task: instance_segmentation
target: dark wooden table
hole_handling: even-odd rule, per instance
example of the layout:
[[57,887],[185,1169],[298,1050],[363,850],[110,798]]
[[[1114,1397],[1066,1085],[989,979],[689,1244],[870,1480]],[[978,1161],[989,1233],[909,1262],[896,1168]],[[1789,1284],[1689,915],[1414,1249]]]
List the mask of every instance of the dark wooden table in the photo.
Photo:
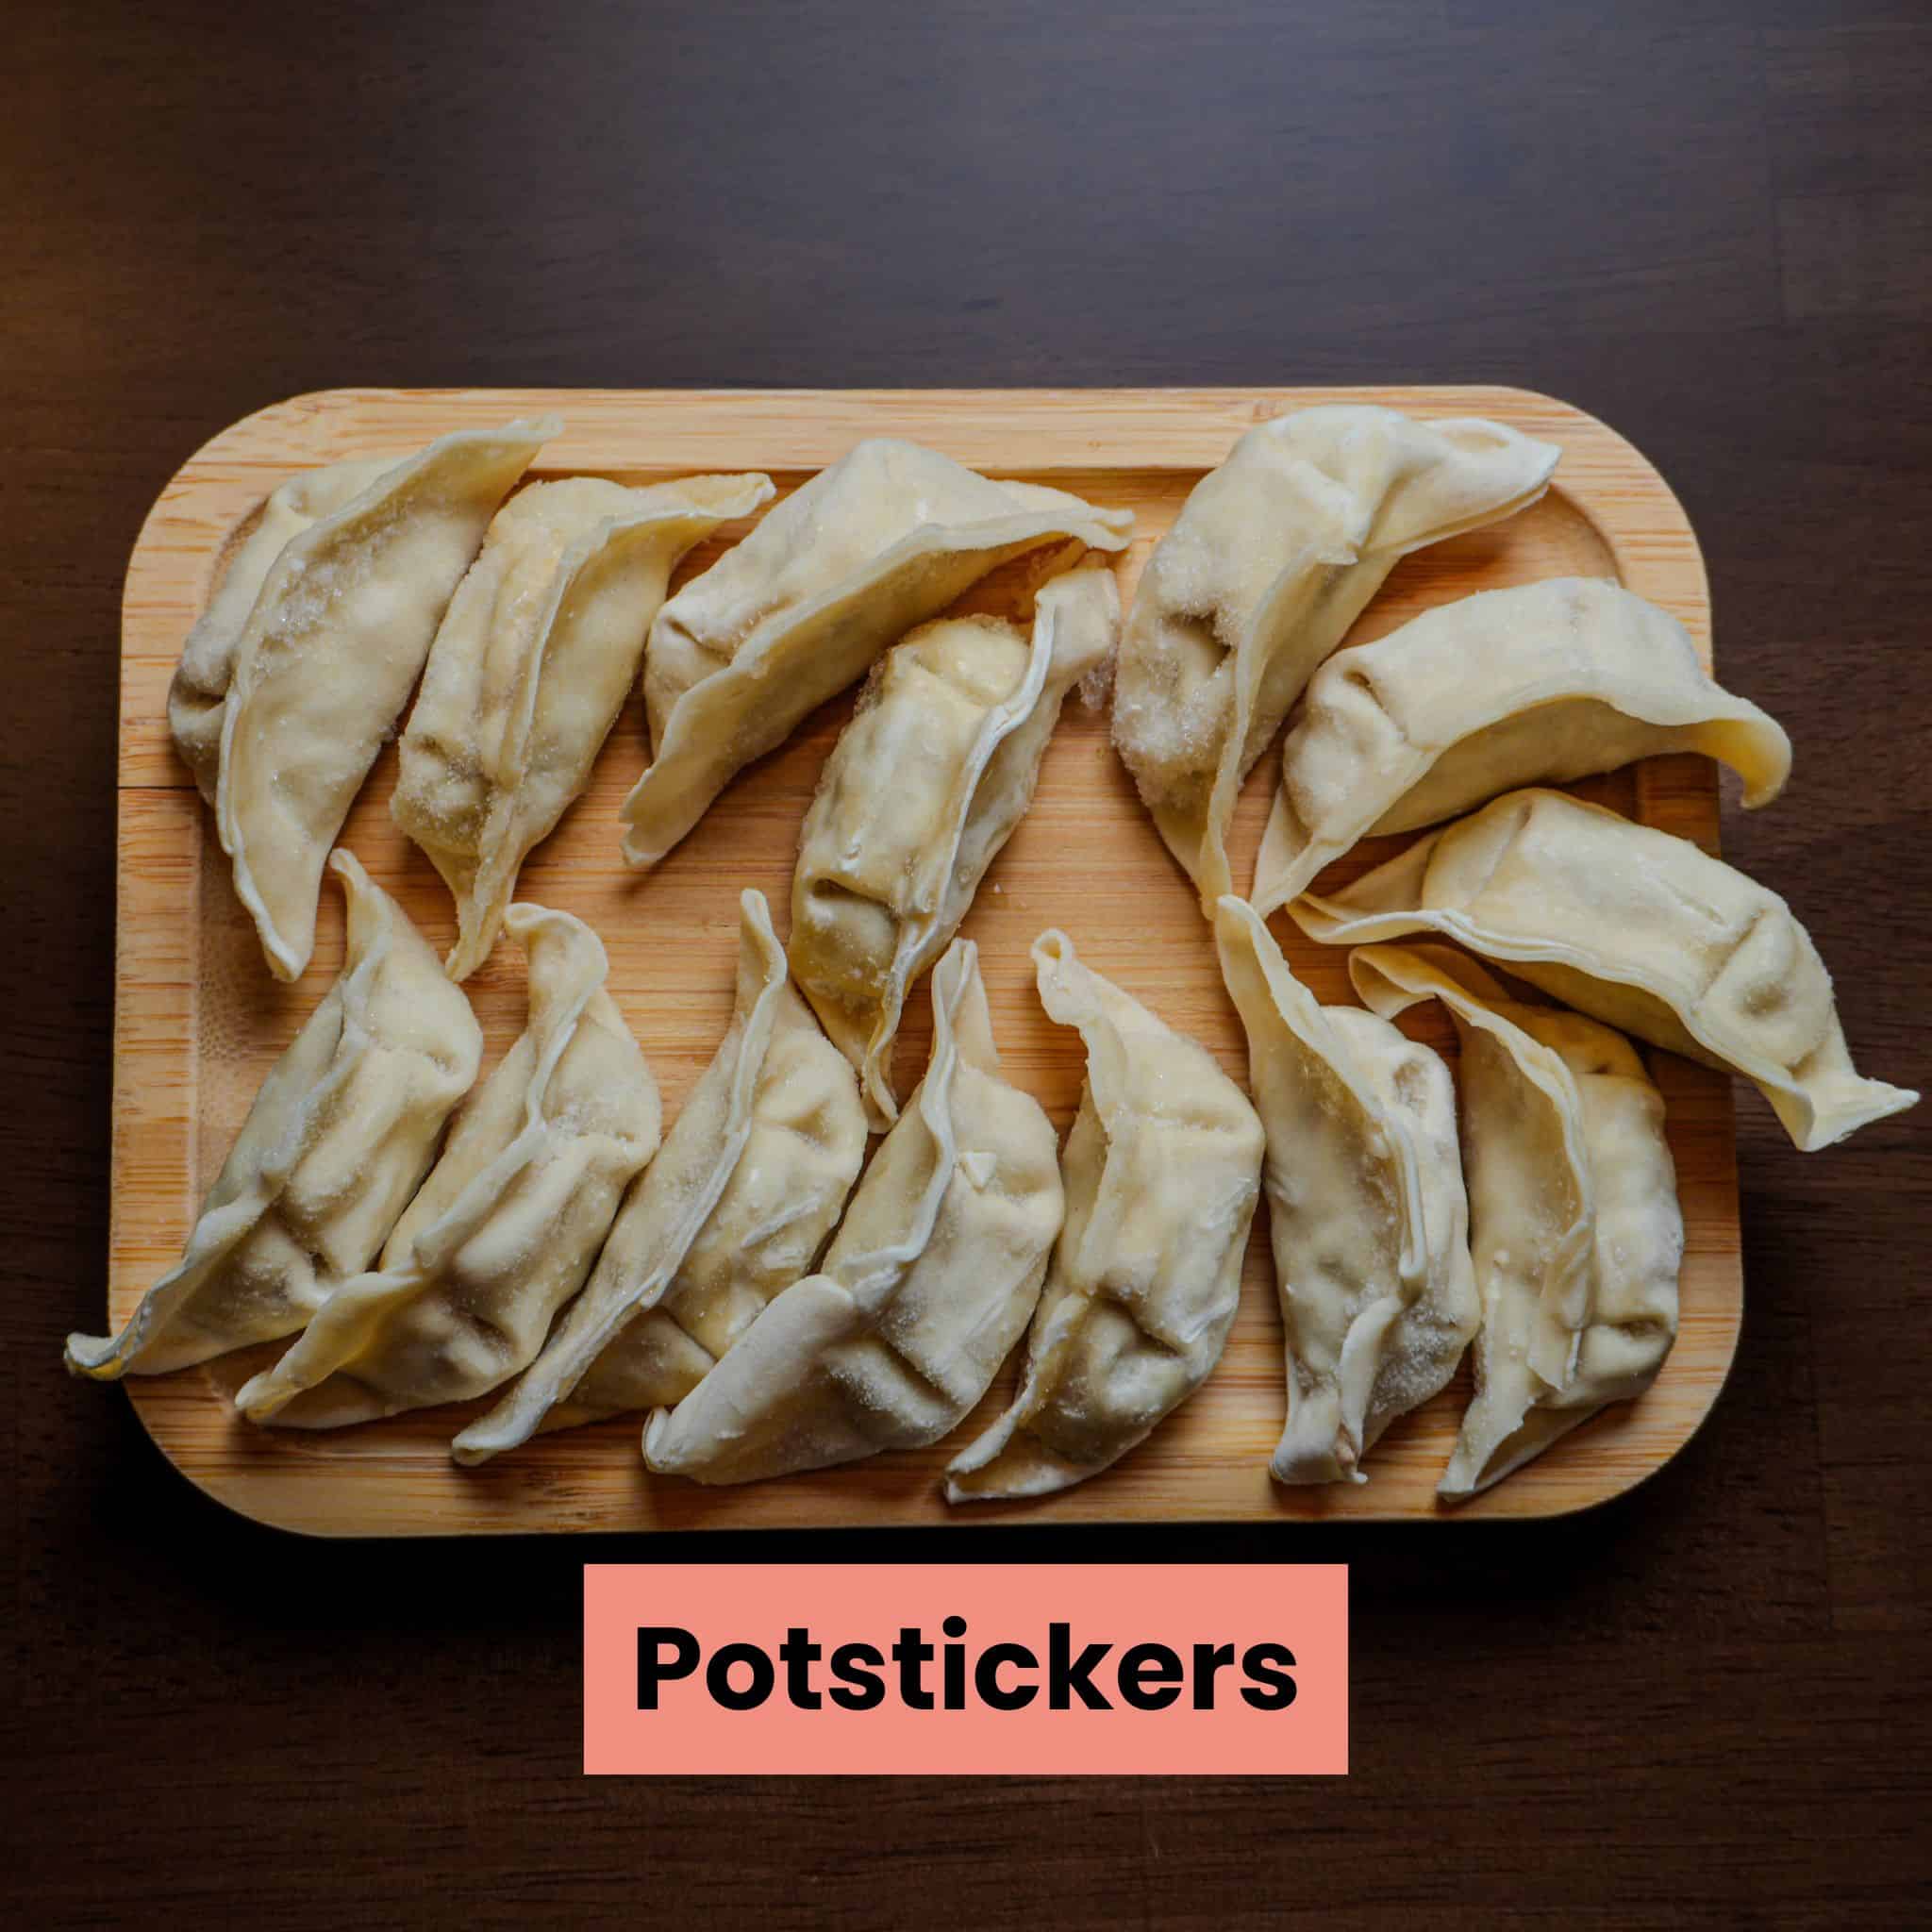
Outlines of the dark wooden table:
[[[1927,741],[1932,720],[1932,21],[1923,4],[1349,5],[896,6],[206,8],[21,5],[0,67],[0,523],[9,675],[4,742],[7,1288],[7,1891],[28,1924],[668,1924],[907,1925],[939,1912],[999,1925],[1567,1923],[1601,1907],[1629,1924],[1927,1922],[1927,1382],[1932,1108],[1807,1159],[1791,1152],[1755,1096],[1740,1102],[1748,1312],[1737,1372],[1709,1425],[1665,1474],[1610,1508],[1539,1529],[976,1536],[974,1557],[1344,1557],[1354,1566],[1354,1773],[1346,1782],[590,1783],[577,1777],[579,1565],[590,1555],[671,1559],[699,1545],[322,1546],[255,1529],[201,1499],[161,1464],[121,1398],[60,1374],[60,1336],[99,1317],[107,1205],[117,597],[126,552],[153,494],[205,436],[277,395],[337,384],[1104,384],[1500,380],[1548,390],[1603,414],[1654,457],[1687,502],[1709,557],[1724,675],[1792,727],[1798,774],[1774,812],[1726,825],[1730,855],[1786,892],[1830,958],[1860,1060],[1895,1082],[1930,1085]],[[958,1543],[899,1535],[702,1545],[798,1558],[959,1554]]]

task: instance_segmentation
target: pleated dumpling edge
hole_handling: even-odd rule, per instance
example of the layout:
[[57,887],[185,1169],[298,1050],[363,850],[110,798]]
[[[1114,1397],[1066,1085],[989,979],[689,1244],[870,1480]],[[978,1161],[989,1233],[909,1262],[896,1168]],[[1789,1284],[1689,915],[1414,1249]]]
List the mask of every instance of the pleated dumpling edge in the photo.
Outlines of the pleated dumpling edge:
[[1323,869],[1364,838],[1405,832],[1451,818],[1525,784],[1559,785],[1657,755],[1694,751],[1727,764],[1740,774],[1747,808],[1774,800],[1789,776],[1792,747],[1783,728],[1757,706],[1725,691],[1706,673],[1690,636],[1671,614],[1605,579],[1564,577],[1480,593],[1441,606],[1372,642],[1340,651],[1316,671],[1281,748],[1280,775],[1256,868],[1252,902],[1264,917],[1307,888]]
[[1374,1010],[1390,1017],[1432,997],[1447,1008],[1461,1041],[1459,1083],[1474,1255],[1484,1309],[1475,1349],[1475,1390],[1437,1493],[1451,1502],[1492,1487],[1607,1406],[1639,1398],[1657,1377],[1675,1340],[1685,1234],[1661,1095],[1631,1044],[1609,1026],[1562,1008],[1517,1002],[1474,959],[1441,945],[1357,948],[1348,960],[1352,984]]
[[857,1177],[867,1141],[856,1075],[791,985],[763,895],[749,890],[741,894],[733,1016],[708,1065],[687,1097],[655,1158],[627,1193],[584,1290],[562,1314],[537,1357],[488,1414],[461,1431],[451,1447],[457,1461],[471,1466],[545,1432],[675,1402],[699,1382],[763,1307],[811,1267]]
[[677,1407],[655,1411],[644,1432],[648,1466],[708,1483],[735,1483],[841,1464],[886,1451],[922,1448],[950,1432],[980,1400],[1032,1314],[1064,1208],[1056,1135],[1040,1104],[1003,1076],[974,944],[958,940],[933,971],[934,1041],[927,1074],[861,1180],[818,1273],[785,1289],[734,1343],[716,1367]]
[[1210,923],[1219,898],[1233,890],[1224,840],[1243,778],[1276,734],[1301,691],[1406,554],[1513,515],[1534,504],[1546,489],[1560,451],[1504,425],[1474,417],[1422,422],[1380,406],[1336,404],[1292,411],[1252,428],[1193,491],[1143,568],[1124,632],[1113,702],[1113,739],[1164,841],[1194,884]]
[[1039,591],[1030,640],[1015,625],[986,617],[943,618],[919,627],[888,651],[824,766],[800,832],[788,950],[793,977],[832,1038],[858,1069],[872,1125],[882,1131],[898,1116],[890,1063],[908,990],[958,931],[986,873],[1031,805],[1039,772],[1067,692],[1108,658],[1118,639],[1119,594],[1111,570],[1093,560],[1054,577]]
[[1366,1480],[1362,1460],[1391,1422],[1422,1406],[1447,1385],[1477,1327],[1481,1312],[1471,1258],[1454,1086],[1442,1058],[1371,1010],[1321,1005],[1295,976],[1254,908],[1231,894],[1221,900],[1215,932],[1224,983],[1248,1034],[1251,1092],[1267,1135],[1264,1184],[1287,1361],[1287,1417],[1270,1466],[1275,1480],[1291,1484]]
[[482,1053],[482,1034],[462,991],[448,981],[428,943],[349,852],[339,849],[329,861],[346,894],[346,937],[342,970],[301,1031],[267,1074],[193,1226],[180,1261],[149,1291],[118,1338],[69,1337],[66,1357],[70,1371],[97,1379],[167,1372],[298,1331],[337,1285],[369,1266],[428,1172],[447,1116],[475,1080]]
[[640,870],[656,864],[689,832],[740,769],[781,742],[814,708],[858,679],[887,646],[1006,561],[1058,542],[1117,552],[1127,543],[1134,517],[1043,486],[993,481],[933,450],[894,438],[864,440],[772,509],[744,540],[665,603],[652,627],[643,674],[653,758],[622,807],[625,862]]
[[551,832],[588,783],[593,763],[637,679],[648,630],[679,558],[721,525],[751,515],[774,494],[769,477],[753,474],[692,476],[635,489],[588,475],[536,483],[519,491],[498,511],[439,626],[399,749],[399,779],[390,808],[395,823],[430,856],[457,900],[459,937],[445,964],[453,978],[465,979],[490,955],[525,857]]
[[658,1148],[661,1110],[655,1078],[607,988],[609,962],[598,935],[574,916],[525,903],[509,908],[505,924],[527,958],[527,1019],[523,1032],[459,1114],[438,1161],[386,1243],[378,1268],[338,1287],[275,1366],[243,1385],[235,1404],[252,1423],[326,1429],[486,1394],[536,1356],[556,1314],[584,1282],[628,1184]]
[[1689,841],[1557,791],[1532,788],[1512,792],[1434,832],[1330,898],[1304,892],[1287,909],[1307,935],[1329,944],[1360,944],[1430,930],[1457,940],[1576,1009],[1667,1049],[1745,1076],[1763,1092],[1800,1151],[1815,1151],[1917,1103],[1918,1093],[1861,1076],[1851,1062],[1829,975],[1811,941],[1783,898]]
[[1051,1018],[1080,1032],[1089,1068],[1080,1108],[1060,1157],[1066,1216],[1028,1337],[1024,1379],[1010,1407],[948,1465],[943,1492],[952,1503],[1043,1495],[1091,1478],[1121,1460],[1205,1382],[1219,1361],[1239,1305],[1242,1261],[1259,1191],[1265,1134],[1246,1095],[1208,1051],[1080,961],[1068,936],[1055,928],[1032,947],[1041,999]]
[[300,977],[311,954],[322,869],[353,802],[419,678],[439,625],[497,508],[561,422],[548,417],[447,435],[390,470],[339,510],[296,534],[276,558],[233,652],[233,669],[223,715],[215,804],[220,842],[231,860],[236,893],[254,921],[270,970],[285,981]]

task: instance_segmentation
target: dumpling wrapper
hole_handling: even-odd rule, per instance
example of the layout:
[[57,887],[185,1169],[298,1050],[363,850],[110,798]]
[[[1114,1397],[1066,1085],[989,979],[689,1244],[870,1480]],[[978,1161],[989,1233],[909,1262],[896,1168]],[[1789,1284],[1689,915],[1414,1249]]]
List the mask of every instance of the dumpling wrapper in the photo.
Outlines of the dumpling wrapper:
[[1430,930],[1457,940],[1572,1007],[1670,1050],[1743,1076],[1760,1088],[1799,1149],[1811,1152],[1917,1102],[1918,1094],[1862,1077],[1854,1069],[1837,1014],[1830,978],[1807,933],[1779,896],[1690,842],[1556,791],[1533,789],[1513,792],[1420,841],[1333,898],[1304,894],[1288,908],[1306,933],[1328,943],[1358,944]]
[[180,1262],[147,1292],[125,1329],[115,1339],[70,1335],[65,1353],[70,1371],[98,1379],[166,1373],[300,1330],[338,1286],[367,1269],[430,1168],[446,1118],[475,1079],[482,1050],[481,1031],[461,991],[447,980],[427,942],[347,851],[330,859],[346,898],[346,942],[342,972],[265,1079],[194,1225]]
[[1280,780],[1257,867],[1252,903],[1264,917],[1304,890],[1326,865],[1367,837],[1398,833],[1450,818],[1509,790],[1534,782],[1562,784],[1658,754],[1700,752],[1733,767],[1744,780],[1743,803],[1754,808],[1773,801],[1788,778],[1792,752],[1786,732],[1759,708],[1726,692],[1706,674],[1687,631],[1666,612],[1607,581],[1570,577],[1483,593],[1440,608],[1375,641],[1337,653],[1317,671],[1283,746]]
[[391,458],[349,460],[288,477],[272,491],[231,553],[208,605],[189,633],[169,689],[167,706],[172,739],[210,807],[216,800],[224,713],[238,645],[273,565],[291,539],[340,510],[396,465]]
[[1357,949],[1348,963],[1357,993],[1388,1018],[1433,997],[1447,1007],[1459,1035],[1462,1133],[1471,1201],[1472,1244],[1484,1311],[1475,1348],[1475,1392],[1438,1493],[1449,1500],[1471,1495],[1499,1481],[1609,1404],[1637,1398],[1654,1381],[1676,1336],[1684,1228],[1664,1126],[1664,1104],[1637,1054],[1618,1032],[1571,1012],[1518,1003],[1475,962],[1442,946]]
[[767,1305],[811,1268],[858,1175],[868,1139],[855,1075],[791,986],[762,894],[741,893],[736,1002],[731,1025],[652,1161],[626,1196],[587,1287],[565,1312],[535,1361],[494,1408],[454,1439],[453,1455],[463,1464],[477,1464],[538,1433],[677,1403],[691,1392]]
[[885,648],[1003,563],[1043,546],[1074,542],[1111,552],[1124,548],[1134,518],[1042,486],[991,480],[925,447],[883,437],[863,441],[768,513],[748,536],[664,605],[651,629],[643,685],[654,758],[624,804],[625,858],[639,869],[657,863],[689,832],[737,771],[780,743],[812,709],[861,677]]
[[1097,565],[1058,576],[1040,591],[1030,644],[1015,625],[986,617],[942,619],[914,631],[885,656],[872,688],[829,758],[802,830],[791,901],[791,969],[829,1035],[858,1069],[872,1125],[879,1131],[898,1117],[891,1062],[908,991],[956,934],[989,867],[1029,808],[1041,762],[1067,691],[1103,663],[1117,642],[1120,598],[1110,571]]
[[1122,643],[1114,699],[1114,738],[1163,839],[1199,890],[1206,917],[1232,885],[1224,841],[1243,778],[1275,734],[1316,667],[1333,651],[1404,555],[1510,516],[1541,497],[1560,452],[1506,426],[1475,418],[1420,423],[1376,406],[1332,405],[1289,413],[1246,433],[1224,462],[1198,484],[1144,567]]
[[390,1236],[378,1269],[338,1286],[278,1363],[241,1388],[236,1407],[253,1423],[316,1428],[341,1426],[487,1393],[535,1358],[556,1314],[585,1282],[626,1188],[659,1144],[660,1107],[655,1079],[606,987],[608,960],[597,934],[570,915],[525,904],[509,908],[507,924],[528,957],[528,1016],[524,1033],[459,1114],[439,1161]]
[[257,925],[271,970],[284,981],[299,977],[310,956],[322,869],[352,803],[419,677],[436,630],[496,508],[560,422],[548,418],[446,436],[387,473],[352,501],[290,540],[271,567],[235,649],[222,727],[216,812],[221,841],[232,861],[236,891]]
[[1012,1407],[948,1466],[944,1490],[950,1502],[1033,1496],[1062,1490],[1104,1471],[1143,1440],[1207,1378],[1219,1360],[1237,1309],[1245,1245],[1257,1201],[1265,1136],[1252,1106],[1208,1054],[1078,960],[1065,934],[1049,930],[1033,946],[1041,1002],[1054,1021],[1079,1029],[1088,1054],[1088,1081],[1061,1158],[1066,1217],[1032,1324],[1024,1381]]
[[958,941],[933,973],[934,1043],[927,1074],[857,1190],[820,1272],[785,1289],[678,1407],[654,1412],[643,1434],[646,1464],[708,1484],[740,1483],[935,1443],[976,1407],[1032,1315],[1063,1210],[1056,1133],[1039,1103],[1003,1078],[974,946]]
[[1363,1481],[1361,1460],[1392,1421],[1423,1405],[1449,1383],[1482,1314],[1468,1246],[1468,1208],[1458,1150],[1454,1086],[1441,1058],[1371,1011],[1320,1005],[1293,974],[1253,908],[1229,894],[1220,904],[1216,933],[1223,975],[1249,1038],[1251,1090],[1268,1139],[1263,1180],[1285,1337],[1288,1400],[1285,1430],[1271,1460],[1271,1474],[1287,1484]]
[[438,629],[400,750],[400,778],[390,808],[397,824],[429,855],[456,896],[460,935],[446,963],[452,978],[464,979],[490,956],[525,856],[551,832],[588,782],[592,764],[637,677],[646,636],[677,562],[724,523],[750,515],[774,494],[769,478],[755,475],[697,476],[635,490],[589,476],[537,483],[518,492],[497,513]]

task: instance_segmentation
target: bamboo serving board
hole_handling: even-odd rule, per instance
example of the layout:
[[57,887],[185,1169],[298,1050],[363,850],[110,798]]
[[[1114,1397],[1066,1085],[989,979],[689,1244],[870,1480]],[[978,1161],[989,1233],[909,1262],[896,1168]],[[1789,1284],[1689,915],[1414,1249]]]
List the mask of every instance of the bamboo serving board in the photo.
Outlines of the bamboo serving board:
[[[341,953],[341,898],[326,886],[313,964],[292,988],[270,978],[205,809],[165,730],[167,680],[227,545],[285,474],[350,457],[406,453],[449,430],[554,409],[568,423],[531,475],[591,472],[636,483],[703,471],[765,470],[784,492],[869,434],[905,435],[995,475],[1049,482],[1138,515],[1134,544],[1118,561],[1123,598],[1193,484],[1256,422],[1320,401],[1384,403],[1420,415],[1491,415],[1563,448],[1554,488],[1530,512],[1405,560],[1352,634],[1357,642],[1469,592],[1561,574],[1608,575],[1678,616],[1708,657],[1709,613],[1703,560],[1682,509],[1648,461],[1603,424],[1550,397],[1500,387],[1247,391],[331,391],[292,398],[224,430],[175,475],[148,518],[131,558],[124,602],[112,1210],[107,1317],[115,1329],[175,1257],[262,1075],[333,980]],[[1647,1056],[1665,1096],[1688,1234],[1679,1341],[1651,1391],[1597,1418],[1488,1494],[1449,1510],[1432,1495],[1470,1391],[1466,1365],[1449,1391],[1388,1431],[1361,1486],[1284,1490],[1266,1472],[1285,1410],[1281,1341],[1263,1209],[1248,1249],[1241,1309],[1209,1383],[1113,1470],[1054,1498],[948,1508],[937,1472],[1011,1396],[1016,1362],[953,1438],[930,1450],[736,1490],[708,1490],[642,1469],[639,1417],[542,1438],[474,1472],[451,1464],[446,1442],[481,1403],[327,1434],[258,1429],[234,1416],[231,1395],[280,1344],[125,1386],[161,1452],[208,1494],[254,1519],[308,1533],[380,1535],[938,1523],[1540,1517],[1575,1510],[1629,1489],[1680,1449],[1714,1404],[1737,1345],[1742,1293],[1729,1082],[1718,1074],[1655,1051]],[[1245,1084],[1245,1046],[1191,888],[1164,851],[1096,714],[1069,700],[1028,817],[990,873],[963,931],[977,941],[1006,1067],[1066,1129],[1083,1077],[1079,1042],[1040,1010],[1027,949],[1041,929],[1063,925],[1087,961],[1207,1045]],[[852,708],[849,696],[824,708],[785,746],[740,776],[684,843],[650,875],[630,874],[619,856],[617,806],[646,758],[641,703],[626,707],[584,798],[523,869],[519,896],[572,910],[600,931],[611,958],[611,987],[661,1083],[667,1124],[712,1053],[730,1013],[739,890],[762,889],[783,930],[798,828],[823,761]],[[431,864],[390,822],[391,749],[353,809],[342,838],[441,950],[454,935],[450,901]],[[1710,767],[1677,757],[1653,761],[1578,790],[1715,850],[1719,795]],[[492,1064],[524,1023],[521,958],[508,941],[469,983]],[[1316,946],[1276,916],[1290,963],[1325,1002],[1349,1000],[1342,950]],[[1231,845],[1238,884],[1249,879],[1276,772],[1271,754],[1246,786]],[[1024,562],[980,588],[964,607],[1024,613],[1033,584]],[[923,986],[900,1041],[899,1092],[916,1083],[931,1037]],[[1327,876],[1338,885],[1397,845],[1365,845]],[[1454,1034],[1430,1008],[1417,1032],[1454,1058]],[[688,558],[677,582],[707,567],[740,527]]]

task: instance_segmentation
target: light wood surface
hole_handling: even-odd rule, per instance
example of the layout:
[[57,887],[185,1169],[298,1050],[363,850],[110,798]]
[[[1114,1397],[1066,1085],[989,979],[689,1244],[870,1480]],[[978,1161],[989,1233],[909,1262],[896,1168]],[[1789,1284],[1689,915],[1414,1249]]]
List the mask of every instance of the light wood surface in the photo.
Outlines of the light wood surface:
[[[1422,414],[1489,414],[1564,448],[1554,489],[1531,512],[1406,560],[1353,634],[1366,640],[1452,596],[1562,573],[1607,573],[1676,614],[1707,654],[1710,624],[1703,562],[1682,509],[1648,462],[1602,423],[1550,398],[1506,388],[1296,391],[335,391],[291,399],[224,430],[176,475],[145,522],[128,571],[124,603],[112,1205],[108,1318],[117,1326],[175,1257],[261,1075],[331,981],[341,950],[340,902],[325,900],[312,967],[294,988],[273,982],[232,891],[210,820],[166,738],[165,685],[224,548],[288,472],[353,455],[403,454],[441,432],[552,408],[568,423],[533,475],[591,471],[632,482],[713,469],[765,469],[785,491],[868,433],[906,434],[991,473],[1050,481],[1138,514],[1136,541],[1119,564],[1124,596],[1196,478],[1254,422],[1319,400],[1379,401]],[[1010,1364],[977,1414],[934,1450],[733,1491],[711,1491],[643,1472],[634,1420],[542,1439],[478,1472],[457,1470],[445,1444],[472,1409],[442,1409],[328,1435],[257,1429],[235,1419],[229,1397],[274,1348],[125,1385],[152,1437],[184,1474],[219,1500],[260,1521],[324,1535],[854,1524],[1390,1518],[1449,1521],[1565,1513],[1621,1492],[1661,1465],[1702,1423],[1729,1371],[1742,1311],[1730,1085],[1707,1070],[1649,1053],[1666,1099],[1688,1233],[1679,1342],[1646,1397],[1601,1416],[1487,1495],[1448,1510],[1432,1494],[1468,1393],[1467,1375],[1383,1439],[1362,1487],[1285,1491],[1265,1470],[1284,1410],[1279,1327],[1262,1214],[1249,1251],[1241,1309],[1215,1376],[1145,1444],[1104,1475],[1053,1499],[948,1509],[935,1473],[1011,1393]],[[1191,894],[1140,808],[1098,716],[1068,704],[1030,815],[990,874],[964,931],[977,941],[1006,1065],[1065,1128],[1078,1095],[1077,1039],[1047,1022],[1035,998],[1026,947],[1045,925],[1064,925],[1088,959],[1245,1075],[1245,1049]],[[519,896],[569,908],[600,930],[612,960],[612,990],[652,1062],[671,1118],[711,1053],[729,1011],[738,889],[761,888],[783,929],[798,824],[850,699],[825,706],[789,744],[741,775],[665,864],[639,879],[619,857],[616,807],[645,759],[641,705],[627,706],[583,799],[524,869]],[[441,881],[388,818],[394,755],[378,761],[342,836],[438,945],[455,929]],[[1658,759],[1579,790],[1715,849],[1717,781],[1701,760]],[[521,967],[507,942],[469,984],[493,1060],[523,1024]],[[1289,959],[1324,1000],[1347,999],[1342,952],[1315,946],[1276,917]],[[1238,882],[1248,878],[1275,772],[1268,757],[1247,785],[1232,843]],[[915,1081],[930,1038],[923,989],[900,1043],[900,1091]],[[1015,609],[1028,593],[1026,573],[1014,569],[966,600],[972,608]],[[1338,884],[1395,846],[1379,841],[1331,872]],[[1417,1032],[1454,1055],[1453,1036],[1431,1014]],[[679,580],[711,561],[717,542],[690,558]]]

